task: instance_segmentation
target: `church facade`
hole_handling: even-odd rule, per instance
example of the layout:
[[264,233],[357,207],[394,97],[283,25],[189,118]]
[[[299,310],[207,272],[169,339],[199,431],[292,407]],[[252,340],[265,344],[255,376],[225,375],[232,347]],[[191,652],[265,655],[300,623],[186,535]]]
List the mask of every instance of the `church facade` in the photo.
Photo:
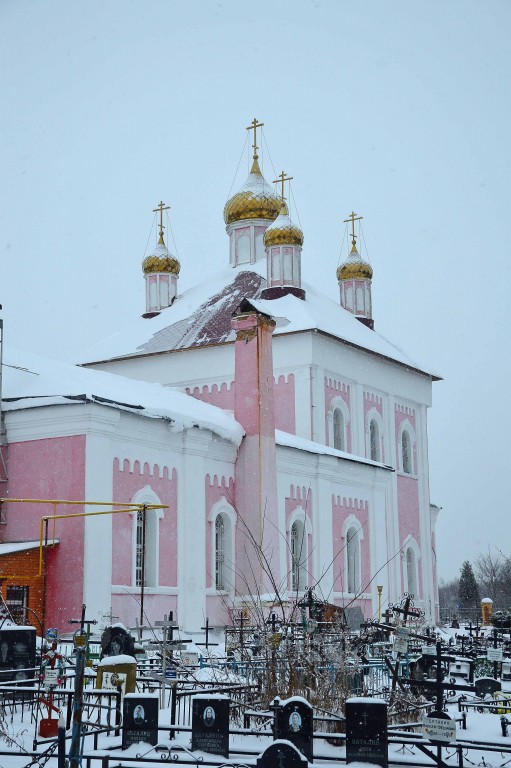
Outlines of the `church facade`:
[[[269,609],[278,601],[290,605],[310,588],[318,597],[369,619],[377,617],[380,590],[382,609],[410,593],[431,624],[437,617],[435,522],[438,509],[430,503],[427,422],[434,376],[374,331],[371,296],[372,268],[358,253],[354,214],[350,215],[351,251],[337,272],[340,299],[336,303],[301,281],[303,234],[290,217],[284,194],[285,176],[278,196],[263,177],[258,162],[254,123],[254,160],[247,181],[225,205],[224,217],[228,239],[226,265],[211,281],[179,294],[179,263],[166,246],[161,202],[159,240],[153,253],[143,261],[146,296],[145,314],[126,330],[100,344],[92,360],[57,377],[42,365],[37,386],[19,373],[10,377],[3,405],[7,437],[8,497],[41,500],[27,504],[3,503],[0,564],[9,544],[39,546],[42,517],[53,517],[44,548],[45,618],[48,625],[63,626],[85,601],[88,615],[110,611],[131,626],[143,600],[143,617],[152,623],[171,610],[185,631],[199,631],[206,619],[218,627],[230,621],[229,611],[257,604]],[[92,506],[44,506],[43,499],[114,502],[123,513],[91,515]]]

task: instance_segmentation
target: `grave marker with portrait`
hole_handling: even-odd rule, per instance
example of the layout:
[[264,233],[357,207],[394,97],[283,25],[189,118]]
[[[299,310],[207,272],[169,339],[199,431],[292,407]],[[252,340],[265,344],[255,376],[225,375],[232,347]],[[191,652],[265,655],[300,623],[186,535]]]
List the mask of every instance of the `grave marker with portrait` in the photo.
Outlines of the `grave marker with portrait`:
[[197,750],[229,757],[229,717],[230,697],[219,695],[214,697],[205,695],[195,695],[192,700],[192,750]]

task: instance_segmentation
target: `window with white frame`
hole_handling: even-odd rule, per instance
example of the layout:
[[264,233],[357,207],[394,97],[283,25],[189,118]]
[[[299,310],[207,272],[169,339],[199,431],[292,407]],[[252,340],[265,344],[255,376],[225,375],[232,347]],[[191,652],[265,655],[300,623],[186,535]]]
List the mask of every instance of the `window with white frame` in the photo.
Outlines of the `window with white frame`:
[[335,408],[333,412],[333,447],[338,450],[345,451],[345,429],[344,416],[340,408]]
[[306,569],[307,555],[307,533],[304,524],[301,520],[295,520],[291,527],[290,534],[291,573],[291,589],[294,591],[303,591],[307,585],[307,573]]
[[417,572],[417,564],[415,552],[413,548],[409,546],[406,551],[406,581],[408,594],[418,597]]
[[212,572],[211,576],[212,586],[218,591],[233,591],[235,584],[234,549],[234,542],[236,519],[236,514],[234,510],[223,498],[213,506],[208,517],[212,527]]
[[160,505],[161,501],[150,486],[146,486],[136,493],[132,500],[133,505],[139,503],[140,507],[133,516],[133,583],[135,587],[158,587],[159,557],[159,524],[164,515],[163,509],[151,509],[152,505]]
[[401,437],[401,445],[402,467],[402,471],[407,474],[413,474],[412,465],[412,444],[410,435],[407,429],[403,429]]
[[346,551],[347,573],[347,591],[351,594],[357,594],[360,589],[360,542],[358,529],[352,525],[348,530],[346,536]]
[[380,432],[379,427],[377,421],[373,418],[370,422],[369,428],[370,444],[370,456],[371,460],[376,461],[381,461],[380,438]]

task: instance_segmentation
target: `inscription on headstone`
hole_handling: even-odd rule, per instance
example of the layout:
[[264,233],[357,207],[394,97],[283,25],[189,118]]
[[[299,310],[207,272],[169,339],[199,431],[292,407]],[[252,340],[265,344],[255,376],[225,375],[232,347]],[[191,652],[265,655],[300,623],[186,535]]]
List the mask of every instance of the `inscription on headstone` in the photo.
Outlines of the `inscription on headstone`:
[[293,697],[283,702],[281,706],[275,709],[276,725],[276,733],[279,739],[283,739],[291,742],[309,761],[313,761],[313,708],[303,699],[297,697]]
[[306,768],[309,764],[307,758],[292,744],[288,741],[284,740],[276,740],[257,758],[256,763],[257,768]]
[[230,699],[226,696],[209,697],[205,696],[194,696],[192,707],[192,751],[197,750],[229,757],[229,713]]
[[152,745],[158,744],[158,714],[159,712],[157,695],[146,695],[142,696],[135,694],[127,694],[124,698],[123,713],[123,722],[122,749],[126,749],[133,744],[140,742],[146,742]]
[[357,762],[367,762],[387,768],[388,764],[387,711],[387,705],[384,701],[377,699],[352,698],[346,701],[346,763]]

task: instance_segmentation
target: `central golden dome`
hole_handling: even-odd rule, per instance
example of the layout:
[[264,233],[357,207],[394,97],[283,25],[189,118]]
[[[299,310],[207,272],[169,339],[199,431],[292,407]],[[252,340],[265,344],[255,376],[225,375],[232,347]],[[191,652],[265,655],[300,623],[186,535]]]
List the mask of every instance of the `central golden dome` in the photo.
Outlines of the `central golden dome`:
[[291,221],[286,203],[282,201],[279,215],[275,221],[267,228],[264,237],[264,243],[266,247],[281,245],[293,245],[302,246],[304,239],[303,232]]
[[366,262],[362,260],[354,243],[351,252],[346,262],[339,266],[337,270],[337,276],[338,280],[368,280],[372,279],[373,273],[372,267]]
[[281,203],[280,198],[275,196],[271,187],[263,177],[256,156],[253,162],[250,174],[241,189],[231,198],[226,203],[224,209],[224,220],[227,225],[238,221],[250,219],[264,219],[274,221],[279,214]]

